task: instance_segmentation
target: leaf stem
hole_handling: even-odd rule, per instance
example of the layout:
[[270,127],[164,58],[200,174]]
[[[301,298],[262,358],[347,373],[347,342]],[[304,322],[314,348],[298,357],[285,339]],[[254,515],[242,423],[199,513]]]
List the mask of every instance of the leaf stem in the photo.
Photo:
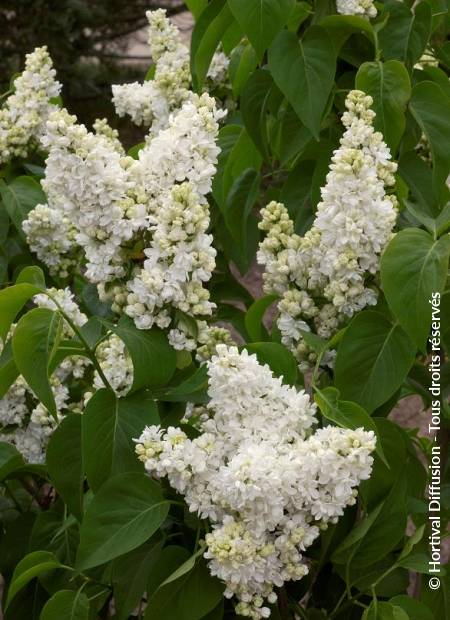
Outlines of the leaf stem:
[[78,338],[85,348],[87,355],[93,364],[100,377],[106,388],[111,389],[109,390],[114,391],[108,380],[105,375],[96,357],[95,352],[91,348],[89,344],[84,337],[81,331],[71,318],[67,315],[57,300],[47,293],[49,297],[55,304],[63,317],[74,332]]

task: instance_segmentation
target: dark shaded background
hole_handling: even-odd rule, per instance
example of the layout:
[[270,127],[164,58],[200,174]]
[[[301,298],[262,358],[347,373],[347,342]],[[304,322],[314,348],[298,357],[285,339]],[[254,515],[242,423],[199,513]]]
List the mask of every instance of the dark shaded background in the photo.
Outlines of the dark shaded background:
[[125,141],[131,144],[135,142],[133,134],[135,130],[129,121],[115,117],[111,100],[111,84],[143,79],[146,71],[151,63],[151,58],[136,59],[129,51],[129,35],[146,26],[145,10],[166,7],[169,16],[187,9],[183,2],[176,0],[0,0],[0,93],[7,90],[12,76],[23,69],[25,54],[42,45],[47,45],[57,71],[58,80],[63,84],[62,94],[65,106],[83,122],[89,126],[95,118],[105,117],[124,134]]

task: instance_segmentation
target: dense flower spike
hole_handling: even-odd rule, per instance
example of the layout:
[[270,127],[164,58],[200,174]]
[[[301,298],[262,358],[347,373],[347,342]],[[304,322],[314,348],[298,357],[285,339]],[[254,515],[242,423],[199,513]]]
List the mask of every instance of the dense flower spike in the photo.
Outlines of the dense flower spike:
[[315,408],[306,393],[283,384],[280,378],[274,377],[269,367],[260,365],[255,356],[220,343],[208,365],[210,403],[196,423],[202,434],[192,440],[179,428],[147,427],[137,441],[136,452],[150,474],[158,478],[167,476],[172,487],[184,495],[190,510],[211,521],[214,530],[206,537],[206,554],[212,572],[226,583],[225,595],[238,597],[237,613],[257,619],[271,615],[264,602],[277,599],[273,589],[286,581],[299,579],[309,571],[303,553],[327,523],[336,521],[346,506],[354,503],[357,484],[370,476],[375,439],[373,432],[326,427],[313,432]]
[[351,91],[346,100],[347,111],[341,117],[346,130],[341,139],[339,148],[334,152],[326,184],[321,190],[322,200],[319,204],[312,228],[302,237],[294,233],[294,226],[283,204],[272,202],[263,210],[260,226],[267,234],[259,249],[258,260],[265,268],[264,280],[266,291],[281,295],[278,324],[282,334],[284,344],[293,350],[300,362],[312,361],[300,332],[313,329],[322,337],[328,339],[352,315],[366,306],[376,304],[378,290],[369,280],[378,272],[380,255],[391,237],[396,218],[396,198],[386,194],[385,186],[393,185],[396,164],[390,161],[390,153],[379,132],[375,132],[372,125],[375,114],[370,108],[373,100],[360,91]]
[[[189,49],[182,43],[179,31],[168,19],[164,8],[146,12],[149,24],[149,43],[150,51],[155,67],[153,78],[141,84],[137,82],[120,85],[113,85],[112,89],[114,105],[119,116],[129,115],[135,124],[150,127],[153,136],[168,125],[170,113],[181,107],[192,95],[191,88],[191,79],[189,63]],[[221,52],[215,52],[207,77],[209,90],[215,86],[220,86],[225,83],[229,61],[227,57]]]
[[336,6],[338,14],[349,15],[354,15],[361,16],[367,18],[372,18],[376,17],[377,13],[377,9],[374,5],[373,0],[336,0]]
[[136,160],[123,154],[115,132],[103,121],[96,121],[94,133],[90,132],[64,110],[53,113],[48,120],[46,132],[42,140],[49,153],[46,164],[46,174],[42,184],[48,199],[48,205],[38,205],[22,224],[30,246],[53,273],[64,276],[84,253],[86,261],[86,277],[98,286],[101,299],[111,299],[115,311],[128,313],[139,328],[149,328],[155,323],[162,327],[171,326],[170,338],[176,348],[195,348],[195,340],[190,339],[183,328],[171,323],[176,310],[197,317],[211,314],[213,307],[204,284],[210,279],[215,263],[215,251],[212,247],[212,236],[206,233],[209,226],[209,209],[205,196],[210,190],[219,151],[216,142],[219,120],[223,115],[209,95],[191,95],[190,99],[169,119],[168,126],[141,149]]
[[41,47],[26,55],[25,70],[14,82],[14,92],[9,96],[0,112],[0,163],[6,162],[13,157],[26,157],[30,149],[37,146],[49,114],[57,107],[50,101],[59,95],[62,86],[55,79],[56,73],[54,69],[46,47]]

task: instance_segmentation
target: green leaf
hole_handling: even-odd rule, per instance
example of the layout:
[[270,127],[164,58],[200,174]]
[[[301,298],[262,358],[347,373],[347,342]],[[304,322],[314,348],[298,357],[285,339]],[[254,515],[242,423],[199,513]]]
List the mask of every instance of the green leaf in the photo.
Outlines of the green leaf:
[[237,47],[233,51],[230,60],[229,73],[233,94],[235,98],[239,97],[250,75],[252,74],[258,63],[254,49],[248,42],[244,41]]
[[[132,440],[139,436],[146,425],[158,424],[159,420],[156,405],[150,394],[146,392],[141,392],[119,399],[112,391],[105,389],[101,389],[89,400],[82,418],[82,443],[84,468],[91,488],[95,493],[110,476],[124,472],[143,470],[135,453],[135,444]],[[100,452],[103,458],[97,458]]]
[[294,33],[287,31],[282,31],[274,41],[269,51],[269,68],[276,83],[296,112],[302,122],[318,140],[322,117],[326,107],[333,84],[336,65],[336,54],[332,43],[326,31],[318,26],[311,26],[300,41]]
[[8,237],[10,224],[10,218],[0,199],[0,243],[3,244]]
[[163,386],[170,380],[176,368],[176,352],[169,344],[167,337],[162,330],[155,327],[149,330],[141,330],[136,328],[132,320],[127,317],[122,317],[116,327],[107,323],[108,327],[124,342],[133,362],[133,382],[130,392],[134,392],[145,387],[154,388]]
[[417,528],[417,529],[412,536],[409,537],[402,551],[397,560],[399,562],[409,556],[415,546],[422,538],[424,534],[425,530],[425,526],[424,524]]
[[322,390],[316,389],[315,399],[324,417],[341,427],[351,429],[363,428],[368,431],[373,431],[376,437],[376,451],[385,464],[389,467],[384,454],[380,436],[376,425],[374,421],[364,409],[355,403],[348,401],[339,400],[339,392],[336,388],[328,387]]
[[71,512],[81,521],[83,513],[83,489],[84,473],[82,459],[81,430],[82,416],[77,414],[70,414],[65,417],[54,431],[49,442],[46,453],[46,462],[51,481]]
[[254,206],[259,196],[260,188],[260,175],[256,170],[249,168],[242,173],[234,182],[230,189],[223,213],[226,225],[235,242],[244,250],[246,241],[248,221]]
[[447,235],[436,241],[428,232],[420,229],[409,228],[401,231],[393,238],[382,255],[381,264],[381,275],[382,287],[390,308],[411,339],[420,349],[424,350],[429,331],[432,318],[433,307],[431,301],[433,293],[442,292],[446,281],[450,248],[450,237]]
[[360,33],[366,35],[371,42],[374,42],[374,32],[371,23],[365,18],[355,15],[330,15],[323,18],[320,22],[320,26],[326,30],[334,46],[337,54],[339,52],[347,39],[353,34]]
[[294,0],[228,0],[228,4],[235,18],[250,41],[256,52],[259,59],[261,59],[265,51],[270,45],[275,37],[287,22],[295,3]]
[[212,0],[200,14],[194,27],[191,40],[191,71],[194,87],[196,91],[200,90],[206,77],[212,58],[216,49],[224,34],[233,21],[233,17],[228,4],[221,0]]
[[27,176],[17,176],[11,183],[6,184],[4,180],[0,178],[0,195],[4,205],[12,222],[16,228],[21,238],[26,239],[22,228],[22,223],[27,217],[30,211],[38,204],[45,204],[47,201],[46,197],[39,184],[34,178]]
[[264,327],[263,324],[263,317],[270,306],[278,299],[278,295],[267,295],[255,301],[250,307],[246,313],[245,318],[245,326],[252,341],[257,342],[262,340]]
[[11,472],[24,466],[25,464],[22,456],[13,445],[5,442],[0,442],[0,480],[2,480],[8,476]]
[[369,479],[362,482],[359,488],[359,494],[363,504],[369,512],[387,497],[399,476],[408,463],[408,456],[406,449],[405,437],[400,428],[388,419],[384,418],[374,418],[383,447],[383,450],[387,460],[387,464],[376,456],[373,466],[371,475]]
[[17,277],[16,284],[21,284],[25,283],[34,285],[40,288],[42,292],[46,290],[45,276],[41,268],[34,266],[28,266],[23,268]]
[[89,614],[89,601],[86,595],[82,591],[60,590],[53,595],[47,602],[43,608],[40,616],[40,620],[88,620]]
[[392,325],[385,316],[377,312],[368,310],[362,312],[353,318],[346,331],[339,346],[335,366],[335,384],[340,391],[343,399],[357,402],[370,413],[390,398],[402,383],[414,361],[415,355],[415,347],[401,327],[396,324]]
[[401,471],[389,494],[383,503],[382,509],[360,545],[352,555],[350,561],[353,568],[369,566],[375,562],[381,560],[388,553],[395,549],[404,536],[407,520],[407,470]]
[[412,114],[429,141],[433,162],[433,183],[435,195],[439,197],[447,189],[445,184],[450,166],[450,150],[447,146],[450,142],[450,124],[448,120],[448,112],[450,100],[436,83],[429,81],[419,82],[413,89],[409,107]]
[[115,560],[114,559],[112,570],[112,580],[114,591],[114,597],[116,613],[116,620],[127,620],[130,615],[139,603],[146,588],[149,573],[159,564],[161,557],[161,551],[164,541],[155,536],[139,547]]
[[374,121],[374,128],[382,134],[393,155],[397,150],[398,145],[405,129],[406,122],[405,117],[406,106],[411,94],[411,87],[408,73],[403,64],[395,60],[391,60],[385,63],[379,62],[366,62],[361,65],[356,76],[356,88],[362,90],[373,98],[373,110],[376,114]]
[[311,226],[313,220],[312,199],[312,180],[316,166],[316,162],[309,160],[305,161],[301,160],[292,170],[287,177],[285,182],[281,189],[280,200],[285,205],[294,224],[294,230],[299,234],[304,234]]
[[48,365],[59,339],[62,323],[62,318],[60,314],[46,308],[35,308],[23,316],[19,321],[13,333],[12,344],[15,362],[20,372],[31,389],[37,397],[54,417],[57,412],[56,405],[49,379]]
[[379,32],[379,42],[383,56],[386,60],[393,59],[401,60],[411,66],[419,60],[425,50],[431,31],[431,10],[429,4],[425,1],[419,2],[412,13],[405,3],[394,0],[389,0],[385,5],[390,14],[386,24]]
[[241,100],[241,112],[245,127],[253,143],[264,158],[268,158],[267,113],[267,104],[273,84],[273,79],[268,70],[257,69],[249,78],[243,90]]
[[236,47],[242,42],[243,34],[239,24],[234,20],[226,30],[222,37],[221,42],[222,50],[228,57]]
[[205,550],[206,546],[205,544],[202,544],[199,549],[182,564],[172,573],[163,581],[159,587],[162,587],[181,578],[191,571],[192,571],[195,566],[197,559],[202,556]]
[[147,594],[148,598],[155,593],[159,586],[185,562],[189,559],[190,555],[188,550],[184,547],[173,545],[169,545],[163,548],[157,563],[151,567],[147,575]]
[[46,551],[37,551],[29,554],[22,559],[16,566],[10,583],[5,606],[5,610],[19,591],[33,579],[52,569],[60,568],[61,564],[54,554]]
[[450,571],[448,571],[446,576],[440,578],[441,586],[436,590],[432,590],[427,584],[422,588],[421,595],[421,601],[432,611],[435,620],[448,618],[450,614],[450,598],[449,594],[450,590]]
[[362,617],[362,620],[408,620],[409,616],[401,607],[395,606],[390,603],[380,601],[372,602],[369,607],[365,611]]
[[41,292],[40,288],[30,284],[22,283],[6,288],[0,291],[0,339],[5,340],[11,325],[19,312],[30,298]]
[[438,203],[433,195],[432,172],[425,162],[414,152],[410,151],[401,155],[398,165],[398,171],[400,175],[407,184],[422,214],[430,218],[436,218],[439,214]]
[[285,383],[290,384],[295,384],[297,377],[297,363],[291,352],[282,345],[274,342],[247,343],[244,347],[250,354],[255,354],[260,364],[264,365],[267,364],[275,375],[283,378]]
[[413,75],[415,83],[421,81],[430,80],[436,83],[443,91],[447,97],[450,97],[450,82],[447,75],[443,70],[438,67],[434,66],[428,66],[424,65],[423,69],[415,69]]
[[188,378],[177,386],[167,389],[160,398],[165,401],[184,402],[184,401],[195,402],[205,402],[207,398],[206,392],[208,385],[207,367],[204,365],[199,368]]
[[432,612],[426,605],[419,601],[406,595],[397,595],[390,599],[389,603],[397,607],[401,608],[407,613],[409,620],[436,620]]
[[[397,562],[398,566],[416,572],[416,573],[427,574],[429,573],[429,558],[426,553],[420,552],[415,552],[402,559]],[[444,569],[442,568],[441,574],[444,574]]]
[[19,375],[19,372],[15,363],[12,350],[12,343],[10,338],[6,343],[0,355],[0,399],[4,396]]
[[293,8],[290,14],[286,25],[289,30],[293,32],[297,32],[300,26],[312,13],[311,6],[307,2],[303,1],[296,0]]
[[225,204],[234,183],[245,171],[251,168],[258,170],[261,164],[261,156],[255,148],[245,128],[241,127],[239,136],[235,144],[231,150],[225,164],[223,175],[222,199],[219,204]]
[[199,620],[215,608],[222,598],[224,587],[216,578],[212,577],[203,559],[196,563],[194,568],[186,572],[180,568],[181,575],[174,579],[170,577],[163,583],[159,587],[149,599],[145,615],[145,620],[172,620],[176,618],[180,620]]
[[159,485],[144,474],[132,472],[118,475],[107,480],[90,503],[82,523],[80,534],[80,544],[77,557],[77,570],[84,570],[107,562],[136,548],[150,538],[165,520],[169,509],[169,502],[163,498]]
[[199,16],[206,7],[208,3],[208,0],[186,0],[185,3],[186,5],[193,15],[196,20]]
[[383,507],[383,503],[380,503],[377,507],[371,510],[369,514],[365,514],[363,518],[353,527],[351,531],[338,546],[332,556],[332,561],[338,564],[345,563],[351,549],[358,546],[364,538],[380,514]]
[[352,569],[369,566],[382,559],[397,546],[404,535],[407,519],[407,509],[406,505],[407,493],[407,473],[405,469],[397,472],[397,478],[384,500],[374,508],[370,508],[363,518],[343,541],[332,556],[333,561],[340,564],[344,563]]
[[[287,166],[289,168],[289,163],[299,156],[311,142],[313,138],[310,132],[300,121],[292,106],[286,102],[286,105],[282,105],[277,116],[276,123],[273,127],[270,139],[272,150],[280,161],[282,167]],[[297,172],[303,172],[306,165],[312,162],[301,161],[303,168],[298,167]],[[290,173],[286,182],[287,185],[289,179],[294,173],[295,167]],[[310,177],[309,182],[309,188],[312,180]],[[298,210],[298,205],[295,209]]]

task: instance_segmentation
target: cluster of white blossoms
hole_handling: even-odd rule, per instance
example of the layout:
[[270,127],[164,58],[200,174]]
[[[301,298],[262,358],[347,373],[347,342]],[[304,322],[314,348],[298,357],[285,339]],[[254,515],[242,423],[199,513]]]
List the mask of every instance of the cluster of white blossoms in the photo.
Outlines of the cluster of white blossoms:
[[377,10],[374,4],[373,0],[336,0],[336,6],[338,14],[347,15],[354,15],[361,16],[368,19],[376,17],[377,13]]
[[[0,400],[0,441],[13,443],[28,463],[42,463],[45,459],[45,450],[52,433],[65,415],[81,413],[85,403],[95,390],[105,387],[90,361],[85,357],[72,355],[65,358],[54,371],[50,379],[51,388],[54,396],[57,412],[56,419],[50,414],[43,404],[39,402],[23,378],[19,376]],[[131,359],[123,343],[116,335],[111,334],[98,347],[96,353],[100,365],[111,386],[118,395],[126,393],[131,386],[133,379],[133,369]],[[46,294],[38,294],[32,299],[38,307],[47,308],[54,311],[61,310],[77,328],[82,327],[88,320],[75,301],[74,296],[68,288],[62,289],[49,288]],[[85,391],[80,400],[73,400],[70,394],[69,387],[74,380],[82,380]],[[64,340],[74,338],[74,331],[65,319],[62,324],[61,338]],[[9,337],[13,334],[15,324],[10,330]]]
[[[75,357],[69,357],[64,360],[51,376],[50,383],[57,410],[57,419],[50,414],[43,404],[39,402],[23,378],[19,376],[0,400],[0,441],[6,441],[15,445],[26,461],[32,463],[42,463],[45,459],[45,450],[52,433],[64,415],[70,411],[75,412],[79,411],[79,403],[72,401],[69,393],[68,384],[70,378],[80,378],[84,373],[87,365],[85,358]],[[44,294],[36,295],[34,299],[36,306],[55,310],[58,303],[70,317],[76,325],[81,326],[87,319],[80,311],[68,289],[48,289],[48,293],[53,297],[54,301]],[[68,324],[64,323],[61,334],[62,338],[69,338],[74,334]],[[15,329],[14,324],[10,331],[10,337]]]
[[41,47],[26,55],[25,69],[22,74],[15,79],[13,87],[14,91],[6,100],[0,112],[0,164],[8,161],[13,157],[26,157],[30,148],[37,147],[48,116],[57,107],[51,103],[51,99],[59,95],[62,86],[55,80],[55,71],[46,47]]
[[204,284],[209,280],[215,265],[216,252],[212,245],[212,236],[207,233],[210,220],[206,194],[210,192],[219,150],[216,144],[219,119],[225,114],[216,108],[215,101],[205,93],[200,96],[193,94],[169,120],[167,127],[146,143],[135,159],[124,154],[113,130],[103,121],[97,121],[94,134],[63,109],[50,115],[42,142],[49,153],[42,185],[49,204],[36,206],[22,225],[31,248],[53,273],[63,276],[84,257],[87,279],[98,286],[101,299],[111,301],[116,312],[129,314],[139,328],[146,329],[155,324],[163,328],[171,326],[170,339],[176,348],[194,348],[195,344],[173,318],[176,311],[200,318],[211,314],[213,307]]
[[212,531],[206,537],[206,556],[212,573],[226,583],[225,597],[237,597],[236,613],[256,619],[268,617],[271,611],[264,604],[276,601],[275,588],[290,580],[298,580],[309,571],[303,553],[328,522],[336,522],[346,506],[354,504],[358,484],[370,475],[373,461],[371,454],[375,447],[375,434],[361,429],[351,430],[328,426],[314,431],[316,408],[305,392],[283,384],[281,379],[274,376],[268,366],[259,364],[255,355],[222,344],[217,346],[216,353],[207,364],[209,380],[209,403],[197,417],[196,426],[202,432],[192,441],[180,428],[146,427],[137,442],[136,452],[148,472],[156,478],[167,477],[171,486],[184,496],[190,510],[211,521]]
[[303,366],[314,361],[314,355],[303,340],[302,331],[314,331],[323,338],[328,339],[356,312],[377,302],[377,289],[373,280],[379,269],[380,255],[392,236],[397,213],[395,196],[386,194],[386,187],[394,184],[395,163],[390,161],[391,156],[381,134],[373,129],[374,112],[370,108],[373,99],[360,91],[353,90],[346,98],[346,111],[341,118],[346,129],[334,154],[312,227],[303,237],[294,233],[294,225],[284,205],[272,201],[262,212],[262,219],[259,226],[267,235],[260,245],[257,257],[260,264],[264,265],[264,287],[266,292],[280,295],[278,324],[284,344],[290,348]]
[[[117,114],[122,117],[128,114],[136,125],[143,125],[151,128],[151,133],[155,135],[168,125],[170,113],[181,107],[193,95],[190,90],[191,84],[189,49],[182,42],[180,33],[176,27],[167,17],[164,8],[145,13],[149,23],[149,36],[148,41],[155,70],[152,79],[148,80],[141,84],[137,82],[112,86],[113,100]],[[216,52],[213,57],[207,77],[207,86],[209,90],[223,85],[226,81],[229,59],[221,52]]]

